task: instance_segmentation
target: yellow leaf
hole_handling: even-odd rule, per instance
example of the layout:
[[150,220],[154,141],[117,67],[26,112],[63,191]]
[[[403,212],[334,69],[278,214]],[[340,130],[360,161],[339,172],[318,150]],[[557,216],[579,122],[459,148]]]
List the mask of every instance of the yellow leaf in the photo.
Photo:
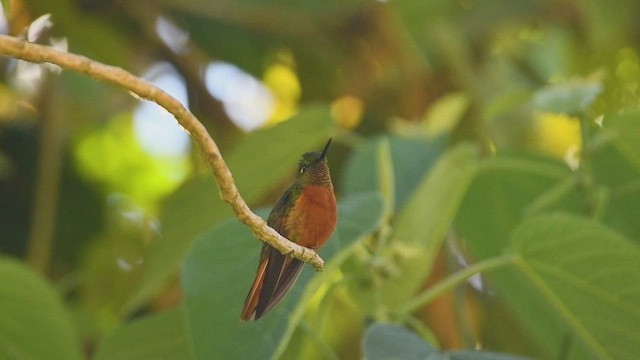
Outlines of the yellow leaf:
[[275,99],[275,105],[274,110],[270,118],[267,122],[268,125],[273,125],[289,118],[294,115],[297,111],[301,93],[301,88],[294,66],[292,56],[286,53],[280,54],[278,60],[267,68],[263,77],[263,82],[272,93]]
[[331,114],[337,124],[341,127],[349,130],[357,127],[361,121],[364,108],[363,102],[357,97],[347,95],[334,100],[331,105]]
[[533,144],[536,149],[550,156],[563,159],[572,167],[577,166],[575,156],[580,152],[582,145],[580,122],[576,117],[572,117],[565,114],[555,113],[540,113],[535,116],[535,127],[533,139]]

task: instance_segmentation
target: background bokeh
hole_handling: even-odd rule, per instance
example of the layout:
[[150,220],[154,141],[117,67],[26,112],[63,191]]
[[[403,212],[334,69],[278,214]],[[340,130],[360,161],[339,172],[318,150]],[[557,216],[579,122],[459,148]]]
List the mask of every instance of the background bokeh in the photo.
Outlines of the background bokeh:
[[[258,323],[240,324],[239,313],[255,272],[260,245],[232,216],[197,148],[171,115],[154,104],[134,98],[124,90],[69,71],[1,58],[0,96],[0,358],[19,359],[247,359],[251,358],[352,359],[424,358],[435,352],[457,359],[533,357],[548,359],[640,359],[640,40],[640,2],[620,0],[526,1],[423,0],[273,1],[239,0],[71,1],[3,0],[1,32],[119,66],[152,82],[180,100],[202,121],[218,144],[246,201],[263,217],[293,179],[300,154],[317,150],[333,136],[329,160],[339,205],[339,228],[321,253],[328,267],[322,274],[307,268],[287,299]],[[483,276],[459,275],[475,265]]]

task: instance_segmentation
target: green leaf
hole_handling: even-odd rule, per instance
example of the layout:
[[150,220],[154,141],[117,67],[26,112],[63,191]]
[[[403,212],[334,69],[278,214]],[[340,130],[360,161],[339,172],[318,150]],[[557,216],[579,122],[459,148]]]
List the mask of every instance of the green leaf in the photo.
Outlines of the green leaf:
[[184,309],[180,307],[152,316],[137,320],[118,328],[104,338],[99,346],[94,360],[105,360],[112,359],[116,360],[139,359],[195,359],[192,353],[185,317]]
[[628,112],[630,113],[608,115],[604,117],[601,128],[592,127],[594,136],[592,143],[596,143],[590,159],[592,173],[600,195],[600,205],[603,211],[603,219],[605,223],[626,235],[633,241],[640,243],[640,201],[636,201],[640,196],[640,112]]
[[476,258],[485,259],[502,254],[507,245],[508,239],[511,232],[529,211],[543,209],[559,209],[573,211],[580,211],[581,203],[574,187],[568,194],[555,194],[555,200],[550,202],[550,190],[562,185],[573,175],[569,169],[559,161],[555,161],[548,158],[536,157],[520,153],[500,154],[483,161],[481,169],[471,184],[458,213],[456,219],[456,227],[462,238],[466,239],[470,250]]
[[399,305],[409,297],[414,294],[430,271],[432,262],[439,249],[441,243],[449,229],[460,204],[468,187],[476,172],[478,162],[477,149],[466,145],[462,145],[450,150],[438,161],[415,191],[406,205],[397,216],[392,242],[387,258],[398,258],[397,269],[397,276],[388,278],[381,291],[381,295],[387,305],[392,308]]
[[436,101],[425,116],[423,121],[425,134],[430,138],[451,133],[451,131],[455,128],[469,106],[470,102],[469,97],[464,93],[453,93],[444,96]]
[[[576,187],[570,188],[568,193],[559,194],[554,190],[563,188],[565,183],[575,175],[559,161],[522,153],[499,154],[484,161],[466,196],[456,217],[456,230],[465,243],[472,259],[481,260],[503,255],[508,248],[511,234],[521,221],[531,215],[532,209],[539,211],[554,211],[559,210],[580,213],[582,208],[582,201]],[[526,352],[541,357],[557,357],[565,334],[556,323],[556,319],[544,305],[543,299],[536,299],[530,288],[518,278],[508,273],[494,274],[501,279],[498,283],[491,283],[503,294],[508,305],[529,304],[518,307],[516,317],[522,321],[515,326],[531,322],[536,326],[532,337],[515,336],[518,332],[505,322],[487,322],[487,331],[497,334],[509,333],[494,340],[497,346],[507,342],[510,349]],[[555,201],[550,201],[550,194],[554,195]]]
[[353,194],[363,192],[380,191],[380,180],[379,168],[380,162],[379,155],[381,143],[388,142],[393,168],[395,210],[399,209],[407,200],[412,192],[418,185],[425,173],[433,164],[443,148],[443,144],[436,142],[429,142],[423,139],[410,139],[395,137],[385,137],[368,141],[357,149],[348,161],[344,178],[341,188],[345,194]]
[[[238,187],[244,199],[250,204],[260,200],[284,178],[295,171],[296,164],[302,153],[318,149],[327,141],[331,122],[328,110],[325,106],[310,106],[302,109],[296,117],[279,125],[251,133],[236,146],[226,159]],[[163,233],[152,246],[145,260],[145,266],[140,286],[125,308],[125,312],[129,312],[142,304],[160,288],[168,277],[175,273],[196,236],[202,233],[218,221],[232,215],[229,206],[221,200],[214,180],[209,176],[188,183],[168,200],[162,217]]]
[[434,355],[439,351],[428,344],[414,333],[401,326],[377,323],[370,326],[365,333],[362,345],[364,357],[368,360],[386,360],[395,359],[412,360],[410,359],[422,360]]
[[633,112],[628,114],[608,116],[603,119],[603,127],[614,134],[614,145],[619,152],[629,163],[635,167],[636,171],[640,172],[640,112]]
[[[267,315],[256,322],[240,323],[239,316],[246,294],[254,277],[261,245],[247,229],[234,219],[217,224],[210,232],[198,238],[188,256],[183,273],[183,284],[185,293],[187,317],[197,358],[217,358],[238,359],[269,358],[286,344],[296,323],[301,319],[291,319],[291,313],[299,313],[299,300],[307,284],[313,276],[321,276],[325,273],[315,274],[308,265],[285,299]],[[332,266],[332,258],[366,234],[374,230],[380,220],[383,203],[377,194],[364,194],[347,198],[340,203],[338,226],[332,237],[320,252],[327,264],[327,268]]]
[[[623,237],[596,222],[568,215],[558,214],[535,217],[526,221],[513,232],[512,243],[514,251],[521,257],[516,266],[521,276],[538,296],[544,300],[553,314],[574,337],[596,357],[602,359],[640,359],[640,271],[640,248]],[[531,311],[531,303],[518,301],[510,303],[522,311]],[[539,313],[536,318],[527,319],[529,323],[543,321]],[[505,290],[503,295],[510,296],[509,291]]]
[[439,359],[446,360],[524,360],[525,358],[512,355],[479,351],[451,351],[441,352],[430,345],[414,333],[401,326],[377,323],[370,326],[365,334],[362,346],[364,355],[367,360],[390,360],[394,359],[411,360],[411,359],[422,360],[426,359],[433,360]]
[[55,359],[82,359],[80,344],[74,327],[56,291],[38,275],[18,261],[5,257],[0,257],[0,358],[7,359]]
[[336,229],[329,242],[325,244],[321,251],[321,255],[326,259],[330,259],[334,257],[341,251],[347,248],[364,236],[374,231],[378,227],[383,209],[383,201],[377,192],[353,195],[345,198],[339,202],[338,211],[339,220]]
[[75,151],[76,162],[81,175],[104,186],[106,192],[124,194],[131,198],[140,206],[152,206],[172,192],[183,182],[190,170],[190,164],[187,158],[182,156],[166,157],[155,157],[148,153],[140,144],[133,127],[133,119],[131,113],[121,113],[111,118],[107,125],[87,133],[78,139]]

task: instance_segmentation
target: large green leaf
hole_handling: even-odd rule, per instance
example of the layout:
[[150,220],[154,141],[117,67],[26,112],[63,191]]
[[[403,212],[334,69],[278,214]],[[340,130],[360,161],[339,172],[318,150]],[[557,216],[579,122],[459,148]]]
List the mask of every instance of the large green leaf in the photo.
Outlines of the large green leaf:
[[593,174],[599,187],[600,196],[597,198],[604,213],[603,220],[606,224],[627,235],[630,239],[640,243],[640,202],[636,200],[640,198],[640,170],[633,167],[615,147],[610,145],[598,151],[593,157]]
[[[269,358],[282,350],[300,319],[299,315],[292,317],[292,313],[300,313],[300,299],[307,283],[314,274],[310,267],[306,267],[295,285],[280,304],[268,314],[257,322],[241,323],[239,319],[240,310],[255,273],[261,244],[253,237],[248,229],[233,219],[217,225],[209,232],[198,239],[188,256],[183,273],[183,284],[185,292],[187,316],[196,356],[203,359],[214,358],[240,359]],[[363,236],[376,228],[382,213],[382,201],[377,194],[364,194],[345,199],[339,206],[339,217],[337,229],[325,247],[320,252],[330,268],[335,255]]]
[[0,257],[0,359],[50,359],[54,360],[81,359],[80,343],[74,327],[55,290],[38,275],[18,261],[5,257]]
[[524,358],[512,355],[480,351],[450,351],[442,352],[436,349],[412,332],[401,326],[379,323],[375,323],[368,328],[362,343],[363,352],[367,360],[425,360],[423,359],[435,360],[515,360]]
[[401,326],[379,323],[375,323],[368,328],[362,343],[364,357],[368,360],[377,360],[400,359],[409,360],[413,359],[420,360],[425,359],[437,352],[437,350],[427,343],[417,335]]
[[[554,323],[566,330],[565,335],[576,340],[572,342],[587,349],[596,357],[602,359],[640,359],[640,247],[602,225],[590,220],[562,214],[535,217],[522,223],[513,233],[512,246],[518,257],[516,264],[518,281],[526,281],[529,288],[529,297],[519,296],[509,303],[521,314],[529,314],[523,318],[535,331],[537,323],[547,320],[550,315],[555,318]],[[502,293],[507,298],[512,297],[513,272],[503,272],[496,278],[504,285]],[[551,314],[531,314],[532,309],[543,309],[532,305],[537,301],[543,301]],[[559,345],[561,338],[554,341],[555,345]]]
[[[521,153],[511,154],[499,154],[483,161],[480,170],[470,186],[456,218],[456,228],[468,244],[473,256],[482,259],[500,255],[507,245],[509,235],[518,223],[531,212],[554,209],[579,211],[581,205],[576,188],[569,189],[564,193],[558,193],[555,189],[565,190],[564,185],[574,176],[563,163],[548,158],[536,157]],[[556,195],[552,199],[549,195]]]
[[[302,153],[319,149],[327,139],[331,122],[327,108],[322,106],[312,106],[302,109],[296,117],[277,126],[252,133],[234,148],[227,158],[227,162],[233,174],[236,184],[244,198],[250,204],[257,202],[289,174],[293,174],[298,158]],[[220,199],[216,185],[213,179],[206,177],[194,181],[187,184],[168,200],[162,219],[162,236],[154,243],[145,260],[145,267],[140,286],[126,307],[125,311],[131,311],[144,302],[177,270],[194,238],[216,222],[232,214],[229,206]]]
[[[597,148],[593,155],[593,162],[596,167],[595,172],[598,180],[603,182],[612,187],[623,186],[637,179],[640,169],[640,112],[633,112],[621,115],[611,115],[605,116],[602,120],[602,127],[592,127],[594,141],[599,141],[605,144]],[[610,153],[611,149],[615,154]]]
[[185,317],[184,308],[180,308],[169,310],[161,314],[141,319],[118,328],[104,338],[95,355],[95,360],[106,360],[110,359],[121,360],[134,359],[139,360],[150,359],[195,359],[191,349],[191,345]]
[[[524,219],[537,212],[561,209],[567,211],[580,212],[582,204],[576,187],[565,187],[574,176],[568,168],[558,161],[521,153],[497,155],[484,161],[465,198],[456,219],[456,228],[470,253],[469,258],[480,260],[502,255],[509,246],[509,237],[516,226]],[[510,321],[497,321],[487,322],[487,332],[494,334],[503,334],[508,331],[508,336],[491,336],[486,345],[500,348],[507,346],[512,349],[546,357],[554,357],[565,335],[555,323],[556,319],[544,305],[544,301],[537,301],[529,286],[507,274],[500,284],[494,284],[501,290],[508,294],[507,303],[527,303],[528,307],[521,307],[517,317],[525,323],[532,322],[537,328],[532,332],[533,336],[525,338],[517,336],[518,332],[513,329]]]
[[640,197],[640,113],[634,112],[626,114],[606,116],[603,120],[602,129],[597,129],[596,138],[607,139],[608,143],[596,151],[591,158],[593,166],[593,174],[597,184],[606,189],[603,199],[604,221],[609,225],[622,232],[632,240],[640,243],[640,201],[637,201]]
[[352,194],[363,192],[378,191],[380,186],[379,161],[379,145],[387,142],[390,155],[393,172],[394,197],[395,209],[399,209],[407,200],[411,194],[419,184],[425,173],[434,163],[437,157],[443,150],[443,142],[432,142],[422,139],[411,139],[396,137],[384,137],[368,141],[355,151],[348,161],[342,187],[345,194]]
[[467,189],[476,172],[478,162],[477,149],[467,145],[461,145],[447,152],[434,166],[424,178],[396,219],[392,245],[389,250],[388,259],[396,259],[397,275],[389,278],[385,282],[381,290],[381,295],[387,305],[392,308],[399,304],[415,293],[431,270],[431,265],[445,236],[451,225],[455,215]]

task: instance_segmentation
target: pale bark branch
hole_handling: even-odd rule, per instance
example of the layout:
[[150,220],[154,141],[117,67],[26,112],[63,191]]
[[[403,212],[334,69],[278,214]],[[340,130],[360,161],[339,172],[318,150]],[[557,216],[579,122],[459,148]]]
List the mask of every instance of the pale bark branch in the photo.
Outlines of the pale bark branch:
[[289,254],[297,259],[311,264],[316,270],[321,271],[324,265],[323,261],[315,251],[301,246],[289,241],[267,225],[263,219],[253,213],[241,196],[234,182],[232,175],[217,146],[202,123],[187,109],[180,102],[164,91],[152,84],[120,68],[103,64],[83,56],[57,50],[51,47],[30,43],[13,37],[0,35],[0,55],[3,55],[35,63],[49,63],[57,65],[64,69],[86,74],[95,79],[101,80],[124,88],[141,98],[154,102],[172,114],[181,126],[188,131],[199,146],[204,158],[209,165],[218,184],[221,198],[231,206],[237,218],[251,229],[255,236],[275,248],[283,254]]

